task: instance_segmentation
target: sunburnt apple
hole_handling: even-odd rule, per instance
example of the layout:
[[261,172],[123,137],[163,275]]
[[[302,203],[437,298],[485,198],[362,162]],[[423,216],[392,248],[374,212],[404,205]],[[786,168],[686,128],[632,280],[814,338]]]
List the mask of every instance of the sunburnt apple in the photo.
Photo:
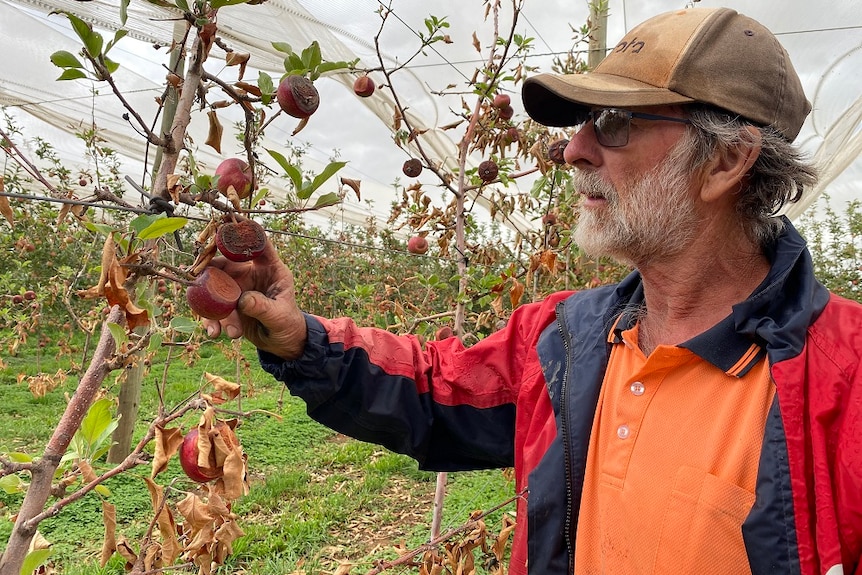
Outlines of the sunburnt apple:
[[566,139],[558,139],[549,145],[548,150],[548,157],[554,164],[561,165],[565,164],[564,151],[570,141]]
[[505,94],[497,94],[494,98],[492,104],[494,108],[502,109],[508,107],[511,103],[511,99],[509,95]]
[[266,245],[266,234],[264,228],[253,220],[244,219],[237,221],[226,221],[219,226],[216,235],[216,245],[220,252],[227,258],[233,261],[240,262],[252,260],[262,254]]
[[429,249],[429,245],[427,239],[422,236],[412,236],[408,241],[407,248],[410,253],[421,255],[426,253]]
[[235,308],[242,291],[240,287],[232,277],[219,268],[207,265],[202,272],[186,290],[186,297],[189,307],[196,313],[205,318],[213,320],[219,320],[228,316]]
[[354,82],[353,88],[356,95],[365,98],[369,97],[375,92],[375,82],[368,76],[359,76]]
[[412,158],[405,161],[402,167],[402,171],[406,176],[411,177],[418,177],[421,172],[423,168],[422,163],[418,158]]
[[492,160],[485,160],[479,164],[477,173],[479,177],[483,182],[487,183],[491,182],[497,178],[499,170],[497,164]]
[[320,103],[318,90],[307,77],[296,74],[292,74],[285,77],[279,84],[276,95],[277,101],[282,110],[294,117],[302,119],[310,117],[317,109]]
[[[234,432],[227,423],[220,421],[211,428],[208,437],[200,438],[200,428],[195,425],[184,437],[179,454],[180,463],[183,470],[189,478],[199,483],[205,483],[223,476],[224,472],[223,464],[219,464],[216,455],[216,446],[214,440],[216,436],[221,436],[228,448],[232,448],[239,444]],[[205,461],[201,461],[200,440],[210,443],[209,454]]]
[[231,186],[235,189],[237,196],[241,199],[247,198],[251,194],[252,176],[252,172],[247,162],[238,158],[228,158],[220,163],[214,172],[218,177],[216,185],[217,188],[223,195],[228,196],[228,190]]

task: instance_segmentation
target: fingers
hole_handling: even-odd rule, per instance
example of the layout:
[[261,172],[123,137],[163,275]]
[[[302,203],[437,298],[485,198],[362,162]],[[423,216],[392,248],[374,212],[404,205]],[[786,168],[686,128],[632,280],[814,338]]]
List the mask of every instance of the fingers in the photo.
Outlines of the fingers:
[[222,258],[214,258],[210,265],[218,267],[233,277],[240,286],[243,292],[238,302],[236,310],[220,321],[204,320],[202,324],[209,337],[214,338],[224,334],[231,338],[245,337],[257,347],[288,359],[301,355],[306,336],[305,317],[296,305],[293,275],[281,260],[272,244],[268,241],[264,251],[260,256],[249,262],[235,262]]

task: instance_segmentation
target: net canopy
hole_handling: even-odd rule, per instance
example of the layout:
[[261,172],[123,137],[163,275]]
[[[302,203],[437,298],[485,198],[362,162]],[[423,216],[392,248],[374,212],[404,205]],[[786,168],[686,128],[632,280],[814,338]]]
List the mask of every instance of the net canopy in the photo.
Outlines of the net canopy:
[[[416,34],[425,30],[425,17],[447,18],[451,43],[437,43],[392,79],[417,128],[429,130],[421,136],[424,148],[440,162],[456,162],[456,132],[439,129],[456,119],[451,110],[461,110],[460,96],[439,97],[439,91],[467,85],[492,40],[492,22],[484,19],[484,1],[438,0],[431,4],[393,0],[387,25],[381,29],[380,2],[373,0],[269,0],[259,4],[222,7],[218,16],[219,35],[230,49],[251,54],[246,79],[254,83],[259,69],[277,79],[284,73],[283,54],[273,49],[272,42],[286,42],[298,51],[317,40],[326,61],[359,59],[358,69],[380,67],[375,40],[387,68],[407,60],[420,44]],[[49,62],[50,55],[59,49],[77,53],[80,45],[65,17],[49,13],[56,10],[73,12],[108,37],[121,26],[117,0],[0,0],[0,26],[5,54],[0,74],[0,102],[25,126],[25,135],[37,134],[51,142],[70,169],[88,164],[75,131],[95,124],[106,142],[121,154],[124,172],[144,183],[153,151],[123,116],[125,111],[106,85],[82,80],[57,82],[60,71]],[[786,212],[795,219],[825,191],[835,203],[856,199],[862,180],[862,15],[857,0],[835,0],[827,5],[799,0],[726,0],[722,4],[760,20],[777,35],[790,54],[814,108],[796,142],[817,160],[822,173],[819,185]],[[304,159],[314,170],[337,156],[349,162],[339,175],[362,181],[362,201],[347,202],[337,213],[350,222],[361,223],[370,217],[385,220],[402,163],[410,153],[392,144],[393,102],[387,90],[377,90],[371,98],[358,98],[350,90],[357,73],[329,73],[316,82],[322,105],[304,130],[293,136],[297,121],[279,117],[267,129],[263,147],[280,150],[291,144],[308,147]],[[130,0],[126,28],[129,33],[110,54],[121,66],[115,78],[127,101],[146,118],[155,118],[156,99],[163,93],[168,61],[167,48],[184,29],[180,12],[166,1]],[[554,57],[571,51],[573,32],[588,19],[588,5],[560,0],[524,0],[515,32],[535,39],[528,65],[549,71]],[[611,45],[629,28],[659,12],[686,7],[686,2],[665,0],[609,1],[607,37]],[[212,170],[224,157],[244,155],[238,139],[225,138],[220,154],[204,144],[207,126],[204,113],[190,125],[197,163]],[[236,80],[237,69],[224,70],[224,50],[216,46],[206,65],[211,73],[222,73],[227,81]],[[498,26],[504,35],[513,15],[505,2]],[[242,118],[225,113],[221,120],[226,127]],[[474,31],[484,50],[480,56],[472,44]],[[512,95],[517,115],[524,116],[518,96]],[[700,0],[691,6],[718,6],[720,2]],[[533,226],[535,222],[512,220],[512,227]],[[275,178],[267,186],[278,195],[280,183]]]

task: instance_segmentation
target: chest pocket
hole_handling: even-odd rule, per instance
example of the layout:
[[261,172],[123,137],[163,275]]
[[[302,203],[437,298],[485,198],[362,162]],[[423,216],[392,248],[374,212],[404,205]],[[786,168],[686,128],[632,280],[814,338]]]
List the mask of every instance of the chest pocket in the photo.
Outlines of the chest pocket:
[[741,526],[755,501],[754,494],[736,485],[722,480],[713,475],[691,467],[681,467],[677,473],[672,492],[663,520],[654,573],[709,573],[713,575],[738,575],[751,573],[742,535]]

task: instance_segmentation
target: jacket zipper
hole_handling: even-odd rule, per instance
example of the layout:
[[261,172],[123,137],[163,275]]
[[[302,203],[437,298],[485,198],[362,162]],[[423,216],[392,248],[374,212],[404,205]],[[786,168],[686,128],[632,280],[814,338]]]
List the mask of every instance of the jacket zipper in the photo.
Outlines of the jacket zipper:
[[563,311],[563,301],[556,305],[555,310],[558,328],[563,344],[565,352],[565,366],[560,393],[560,408],[561,430],[564,453],[566,496],[566,510],[564,535],[568,554],[568,575],[574,575],[574,547],[571,535],[572,523],[572,500],[573,502],[571,463],[571,449],[568,430],[568,413],[567,390],[571,365],[570,366],[571,343],[570,334],[566,326]]

